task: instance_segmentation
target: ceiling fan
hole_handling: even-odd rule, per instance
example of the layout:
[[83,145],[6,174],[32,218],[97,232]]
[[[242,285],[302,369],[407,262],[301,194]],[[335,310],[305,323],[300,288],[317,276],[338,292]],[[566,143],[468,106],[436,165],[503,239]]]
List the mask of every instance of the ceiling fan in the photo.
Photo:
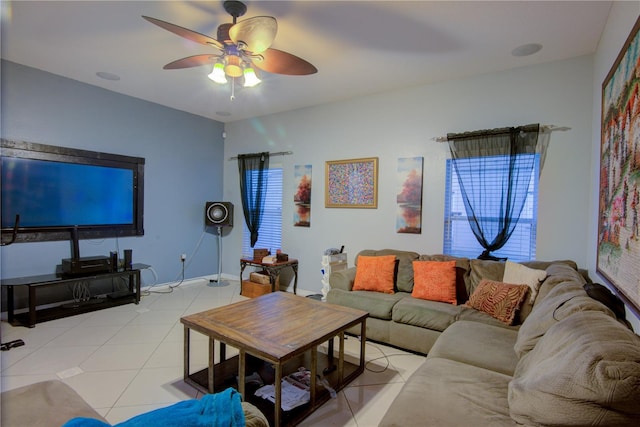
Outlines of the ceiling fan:
[[233,22],[219,25],[217,29],[217,39],[205,35],[168,22],[146,16],[141,16],[146,20],[162,28],[187,39],[217,49],[220,53],[205,54],[195,55],[176,60],[165,65],[163,69],[179,69],[214,64],[213,70],[208,77],[217,83],[226,83],[229,76],[235,84],[235,79],[244,76],[244,86],[249,87],[261,83],[254,71],[254,67],[266,72],[287,75],[309,75],[317,72],[317,68],[305,60],[289,53],[270,47],[275,38],[277,30],[277,22],[275,18],[270,16],[258,16],[237,22],[237,18],[243,16],[247,11],[246,5],[239,1],[223,1],[224,10],[233,17]]

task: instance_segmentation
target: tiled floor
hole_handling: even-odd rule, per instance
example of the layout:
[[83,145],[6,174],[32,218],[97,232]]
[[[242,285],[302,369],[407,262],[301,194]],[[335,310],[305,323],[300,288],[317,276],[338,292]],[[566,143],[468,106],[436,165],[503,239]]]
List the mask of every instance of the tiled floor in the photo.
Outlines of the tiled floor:
[[[25,341],[25,346],[1,352],[1,389],[6,390],[48,379],[61,379],[72,387],[113,425],[138,414],[186,399],[199,397],[199,393],[182,380],[183,358],[183,329],[179,321],[180,317],[244,299],[239,293],[239,281],[228,281],[228,286],[220,287],[210,286],[206,280],[193,280],[175,289],[170,293],[154,293],[143,297],[139,305],[131,304],[38,324],[35,328],[13,327],[3,320],[1,325],[3,343],[19,338]],[[365,372],[303,422],[304,426],[376,426],[408,376],[423,362],[423,357],[375,343],[367,343],[366,350],[367,363]],[[207,354],[205,337],[196,333],[192,333],[192,364],[196,369],[206,366]],[[354,336],[346,339],[346,353],[349,358],[358,355],[359,342]]]

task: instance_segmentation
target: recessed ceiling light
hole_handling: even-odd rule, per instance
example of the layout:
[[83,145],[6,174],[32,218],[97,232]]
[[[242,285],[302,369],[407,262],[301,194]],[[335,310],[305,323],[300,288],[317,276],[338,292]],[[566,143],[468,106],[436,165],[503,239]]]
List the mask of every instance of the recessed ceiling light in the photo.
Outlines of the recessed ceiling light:
[[531,44],[526,44],[519,46],[512,50],[511,54],[516,57],[520,57],[532,55],[536,53],[542,49],[542,45],[537,43],[529,43]]
[[103,79],[112,81],[116,81],[120,80],[120,76],[117,75],[112,73],[100,71],[96,73],[97,76]]

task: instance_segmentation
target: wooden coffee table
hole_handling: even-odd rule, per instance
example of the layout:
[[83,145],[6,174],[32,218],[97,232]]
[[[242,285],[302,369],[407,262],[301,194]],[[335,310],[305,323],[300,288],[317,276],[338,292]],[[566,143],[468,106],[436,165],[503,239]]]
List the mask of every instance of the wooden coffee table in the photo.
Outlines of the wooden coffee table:
[[[261,409],[275,426],[296,424],[320,406],[330,398],[330,394],[316,379],[322,374],[337,392],[364,371],[366,312],[331,304],[283,292],[276,292],[181,318],[184,328],[184,380],[203,392],[214,393],[231,386],[237,387],[245,400],[249,400]],[[282,412],[281,407],[281,379],[302,366],[311,371],[310,402],[290,411]],[[191,329],[209,337],[209,367],[196,373],[190,373],[190,333]],[[246,391],[245,381],[235,381],[253,372],[261,372],[266,385],[272,377],[275,388],[275,405]],[[360,353],[358,365],[344,360],[345,330],[360,325]],[[226,344],[240,351],[237,356],[226,359]],[[219,363],[214,363],[214,344],[217,339],[220,343]],[[336,336],[340,340],[336,365],[333,342]],[[318,352],[318,345],[329,342],[327,354]]]

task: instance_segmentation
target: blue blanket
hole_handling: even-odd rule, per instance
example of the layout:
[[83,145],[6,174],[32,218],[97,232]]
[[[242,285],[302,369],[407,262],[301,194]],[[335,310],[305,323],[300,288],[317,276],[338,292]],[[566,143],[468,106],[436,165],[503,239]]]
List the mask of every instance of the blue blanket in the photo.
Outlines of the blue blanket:
[[[200,400],[193,399],[177,403],[168,407],[162,408],[139,415],[117,425],[113,427],[245,427],[244,413],[241,404],[240,394],[234,388],[229,388],[222,392],[204,395]],[[61,427],[111,427],[110,425],[97,419],[78,417],[68,421]]]

